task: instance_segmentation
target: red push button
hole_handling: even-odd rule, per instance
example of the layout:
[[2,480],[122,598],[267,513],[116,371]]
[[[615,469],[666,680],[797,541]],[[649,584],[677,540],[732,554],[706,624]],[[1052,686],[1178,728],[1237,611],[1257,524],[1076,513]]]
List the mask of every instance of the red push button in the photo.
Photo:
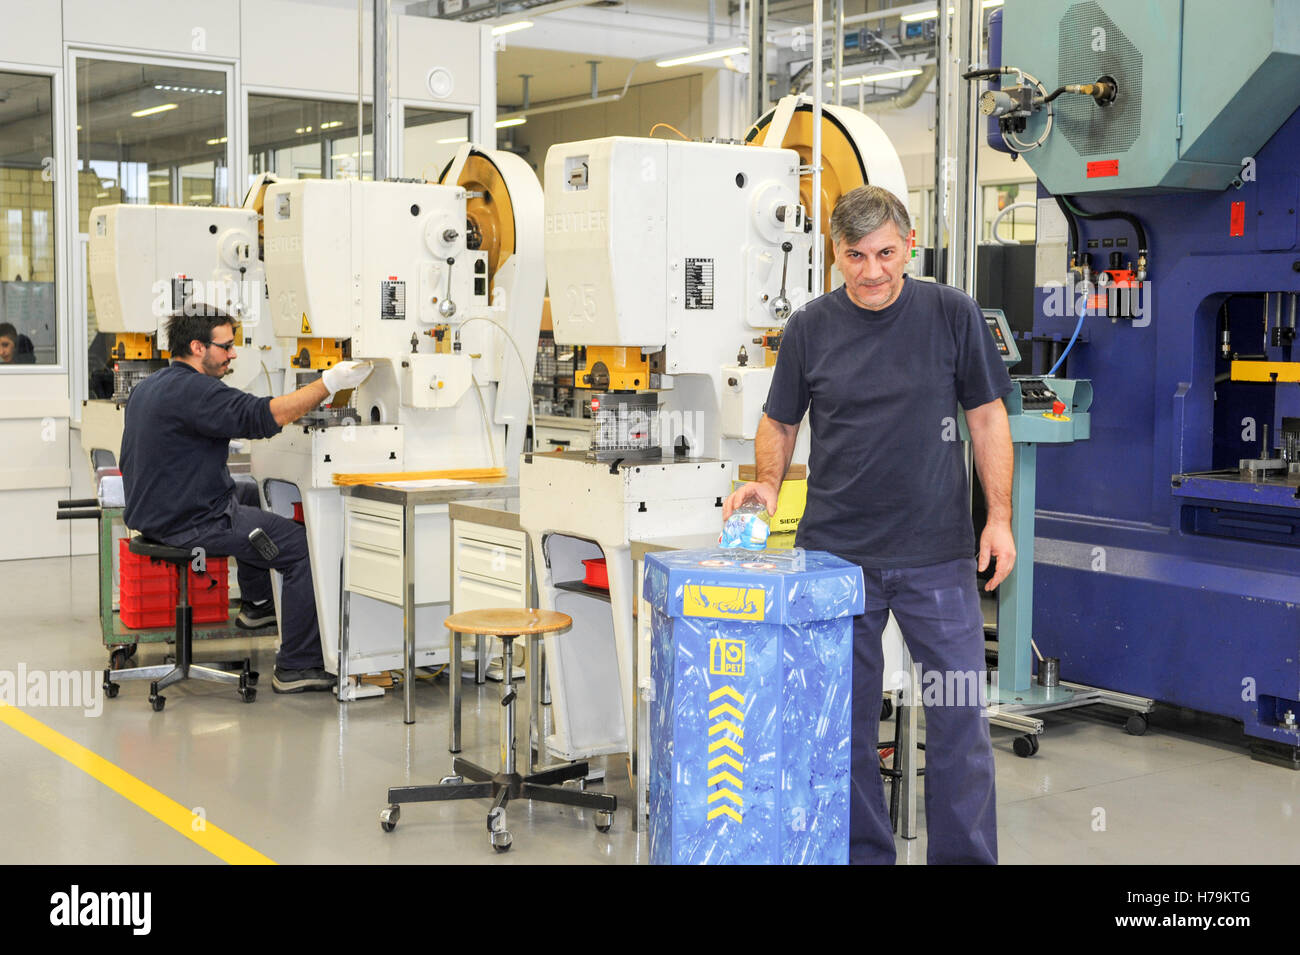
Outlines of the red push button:
[[1052,410],[1052,414],[1056,416],[1060,416],[1064,414],[1066,407],[1063,402],[1058,400],[1053,403]]

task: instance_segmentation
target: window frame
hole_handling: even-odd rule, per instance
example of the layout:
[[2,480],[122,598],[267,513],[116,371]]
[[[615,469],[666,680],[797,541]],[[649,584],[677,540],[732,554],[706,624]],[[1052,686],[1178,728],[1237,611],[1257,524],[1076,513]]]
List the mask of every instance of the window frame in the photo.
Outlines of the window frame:
[[64,63],[62,71],[65,80],[59,100],[63,110],[62,139],[56,134],[56,150],[61,144],[63,157],[57,164],[61,174],[64,211],[60,218],[64,228],[66,261],[75,268],[76,275],[67,274],[67,306],[59,316],[60,328],[67,327],[63,369],[70,379],[71,414],[74,424],[80,425],[82,402],[89,397],[88,366],[88,304],[91,293],[85,267],[83,246],[88,242],[88,235],[80,231],[76,188],[78,171],[77,138],[77,60],[82,58],[154,66],[222,71],[226,74],[225,116],[226,124],[226,166],[228,178],[226,205],[242,202],[243,194],[235,195],[237,184],[244,182],[244,120],[239,58],[206,54],[157,53],[137,48],[120,48],[80,42],[63,44]]
[[65,305],[70,300],[69,271],[70,260],[64,216],[67,208],[65,167],[67,162],[67,141],[61,131],[67,124],[63,104],[63,76],[60,68],[0,60],[0,72],[51,79],[51,128],[53,151],[53,161],[50,168],[54,177],[52,195],[53,205],[50,226],[53,230],[54,279],[53,283],[56,333],[55,362],[50,364],[13,365],[5,368],[3,375],[68,375],[70,330]]

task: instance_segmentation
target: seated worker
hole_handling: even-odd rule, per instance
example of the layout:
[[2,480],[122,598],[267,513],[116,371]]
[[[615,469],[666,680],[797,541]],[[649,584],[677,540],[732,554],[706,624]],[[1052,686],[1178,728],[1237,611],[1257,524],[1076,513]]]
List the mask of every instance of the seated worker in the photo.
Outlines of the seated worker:
[[[319,379],[282,397],[257,397],[221,383],[236,355],[232,318],[213,308],[199,314],[173,314],[166,323],[173,363],[142,380],[133,390],[126,406],[120,461],[125,493],[125,525],[161,543],[237,558],[240,587],[246,602],[237,622],[247,628],[271,621],[269,568],[282,573],[280,646],[274,671],[273,690],[278,693],[330,690],[336,679],[324,669],[305,529],[294,521],[240,501],[227,466],[230,439],[270,437],[336,393],[359,385],[371,371],[366,363],[344,361],[325,371]],[[259,527],[280,550],[270,561],[261,557],[248,536]]]

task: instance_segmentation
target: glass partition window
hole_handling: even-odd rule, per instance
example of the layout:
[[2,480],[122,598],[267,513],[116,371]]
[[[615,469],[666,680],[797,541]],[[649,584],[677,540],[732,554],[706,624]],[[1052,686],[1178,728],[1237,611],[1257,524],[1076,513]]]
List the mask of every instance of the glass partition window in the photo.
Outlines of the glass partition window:
[[195,204],[224,206],[230,203],[227,161],[227,75],[224,71],[80,58],[76,62],[77,104],[77,161],[80,230],[86,231],[90,207],[117,202]]
[[[356,102],[314,100],[251,94],[248,99],[249,159],[249,187],[263,173],[273,173],[283,178],[356,178],[358,157]],[[373,168],[372,107],[365,103],[363,110],[363,130],[360,161],[363,178],[371,178]]]
[[1017,243],[1033,243],[1036,237],[1036,182],[1029,182],[983,186],[982,219],[982,241],[994,241],[993,222],[998,221],[997,234],[1001,239]]
[[56,363],[54,215],[53,81],[50,77],[0,72],[0,370],[23,365]]
[[[198,68],[80,57],[76,58],[76,195],[79,232],[87,233],[90,212],[95,206],[119,203],[139,204],[162,203],[225,206],[231,204],[227,120],[229,80],[227,70]],[[87,295],[90,394],[100,398],[112,393],[109,342],[97,326],[93,296]]]
[[405,107],[403,118],[402,176],[414,178],[418,177],[434,181],[454,155],[459,145],[468,141],[470,126],[470,114],[437,110]]

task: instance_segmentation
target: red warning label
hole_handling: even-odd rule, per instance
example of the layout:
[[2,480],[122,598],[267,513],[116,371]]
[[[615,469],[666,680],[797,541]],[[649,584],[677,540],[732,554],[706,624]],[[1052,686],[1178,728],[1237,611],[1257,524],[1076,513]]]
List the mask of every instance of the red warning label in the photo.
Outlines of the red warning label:
[[1093,178],[1119,176],[1119,168],[1118,159],[1113,159],[1109,160],[1087,162],[1086,172],[1087,178]]
[[1245,230],[1245,201],[1235,201],[1231,203],[1230,218],[1230,236],[1235,237],[1244,236]]

